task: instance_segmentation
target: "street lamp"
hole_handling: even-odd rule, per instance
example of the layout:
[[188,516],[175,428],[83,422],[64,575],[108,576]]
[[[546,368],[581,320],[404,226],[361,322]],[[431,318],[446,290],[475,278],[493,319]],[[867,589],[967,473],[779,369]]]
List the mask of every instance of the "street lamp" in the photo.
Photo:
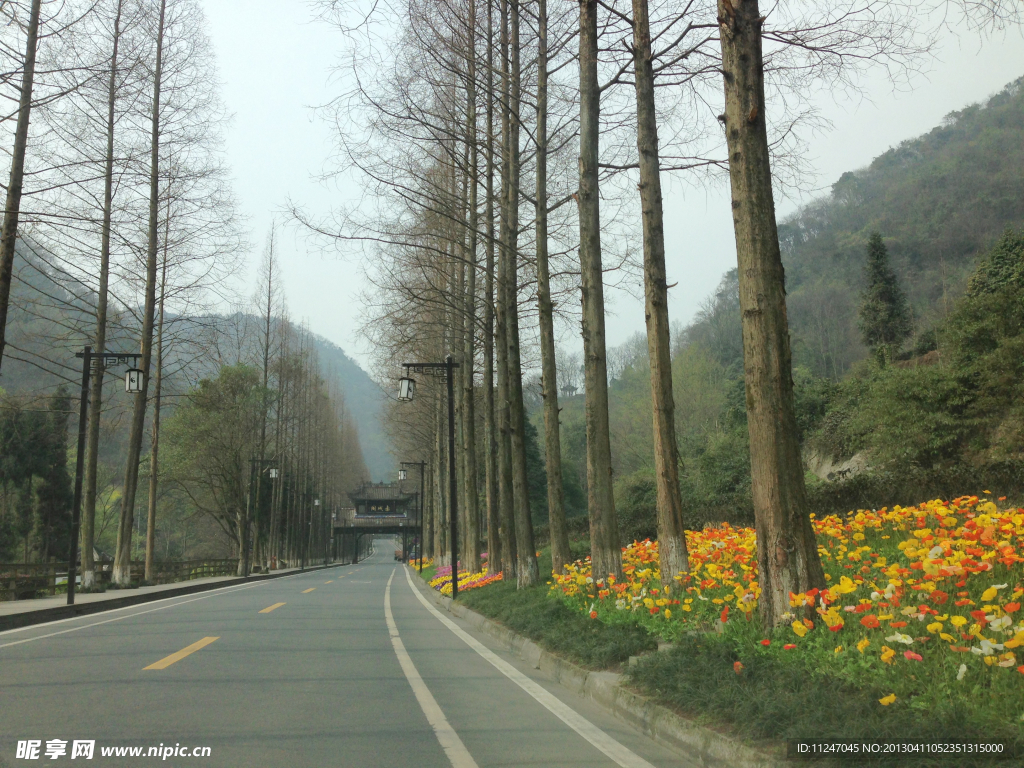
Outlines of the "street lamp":
[[81,505],[85,449],[87,429],[87,417],[90,376],[93,369],[102,369],[106,363],[133,365],[126,373],[125,380],[126,393],[141,393],[145,382],[145,372],[135,366],[142,354],[126,353],[93,353],[91,346],[85,346],[83,351],[74,355],[83,361],[81,386],[78,443],[72,514],[72,526],[69,559],[67,605],[73,605],[75,600],[75,590],[77,575],[78,543],[80,532]]
[[447,384],[448,408],[448,431],[449,503],[449,530],[452,571],[452,600],[457,599],[458,590],[457,504],[457,485],[455,461],[454,381],[454,369],[460,366],[453,361],[452,355],[448,355],[443,363],[403,363],[406,375],[399,380],[399,400],[412,401],[416,382],[408,375],[413,372],[444,378]]
[[[242,567],[243,576],[248,577],[250,572],[255,539],[254,532],[258,532],[258,524],[256,520],[259,514],[262,485],[262,473],[267,472],[271,481],[277,478],[276,458],[262,458],[250,457],[250,479],[246,505],[248,544],[244,549],[244,553],[240,548],[240,559]],[[253,483],[258,474],[259,481],[255,494],[253,490]]]
[[399,379],[399,392],[398,399],[401,401],[408,402],[413,400],[416,381],[408,376],[406,376]]
[[407,480],[407,470],[403,469],[398,469],[398,480],[403,481]]

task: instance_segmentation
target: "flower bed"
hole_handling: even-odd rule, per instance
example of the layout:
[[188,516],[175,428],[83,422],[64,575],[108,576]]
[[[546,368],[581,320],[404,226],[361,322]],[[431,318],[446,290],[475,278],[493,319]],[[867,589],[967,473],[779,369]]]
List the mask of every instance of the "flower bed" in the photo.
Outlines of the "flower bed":
[[[489,574],[485,568],[477,573],[471,573],[466,570],[460,570],[458,576],[458,584],[459,592],[481,587],[502,580],[502,574]],[[452,594],[451,566],[441,566],[435,573],[434,577],[427,583],[433,588],[448,596]]]
[[735,647],[733,671],[742,677],[747,663],[763,654],[777,655],[852,682],[888,692],[876,700],[881,707],[907,702],[917,710],[958,700],[996,712],[1004,723],[1023,719],[1024,669],[1024,627],[1020,611],[1024,590],[1024,558],[1018,552],[1024,545],[1024,509],[1002,508],[984,497],[970,496],[946,502],[935,500],[913,507],[865,511],[813,520],[828,587],[792,596],[788,626],[764,633],[755,612],[759,595],[754,531],[726,526],[687,534],[691,570],[662,587],[656,542],[637,542],[623,550],[624,581],[592,578],[589,561],[578,561],[553,578],[550,593],[596,620],[613,623],[628,617],[669,641],[694,632],[718,629]]

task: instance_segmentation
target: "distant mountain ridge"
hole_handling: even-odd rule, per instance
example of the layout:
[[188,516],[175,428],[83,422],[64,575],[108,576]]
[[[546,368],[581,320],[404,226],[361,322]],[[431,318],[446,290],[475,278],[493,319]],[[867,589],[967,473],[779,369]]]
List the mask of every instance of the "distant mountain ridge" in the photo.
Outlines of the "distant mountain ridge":
[[925,332],[951,309],[953,301],[962,291],[977,256],[989,249],[1007,227],[1019,227],[1024,221],[1024,78],[1018,78],[985,102],[948,114],[941,125],[921,136],[903,142],[874,159],[868,167],[844,173],[827,195],[810,203],[780,223],[779,235],[785,269],[795,362],[811,368],[816,374],[839,378],[849,365],[866,355],[857,331],[856,313],[862,288],[867,238],[876,230],[882,235],[896,271],[913,305],[917,334]]

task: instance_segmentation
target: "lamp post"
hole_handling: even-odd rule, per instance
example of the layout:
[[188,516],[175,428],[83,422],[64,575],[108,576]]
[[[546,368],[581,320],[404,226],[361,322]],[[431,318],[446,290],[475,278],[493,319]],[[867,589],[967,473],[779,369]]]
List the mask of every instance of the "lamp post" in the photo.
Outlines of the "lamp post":
[[[421,575],[422,571],[422,565],[424,544],[423,527],[423,512],[424,494],[425,472],[426,462],[421,461],[419,462],[401,462],[401,466],[418,466],[420,471],[420,492],[418,500],[419,555],[418,560],[418,570]],[[399,469],[399,480],[406,479],[407,473],[405,469]]]
[[448,401],[448,455],[449,477],[449,531],[452,574],[452,600],[456,599],[458,592],[457,500],[457,483],[455,461],[454,387],[454,369],[460,366],[453,361],[452,355],[448,355],[443,363],[403,363],[406,375],[399,380],[399,401],[410,401],[414,398],[415,380],[411,378],[410,373],[419,373],[440,377],[446,380]]
[[82,352],[75,355],[83,361],[81,385],[78,442],[72,514],[72,525],[69,558],[67,604],[73,606],[75,599],[75,589],[77,576],[78,540],[80,533],[81,504],[87,424],[87,417],[90,376],[94,366],[98,368],[104,367],[108,361],[117,364],[132,364],[125,374],[125,386],[127,394],[141,392],[145,374],[142,370],[134,367],[142,354],[126,353],[93,353],[91,346],[85,346]]

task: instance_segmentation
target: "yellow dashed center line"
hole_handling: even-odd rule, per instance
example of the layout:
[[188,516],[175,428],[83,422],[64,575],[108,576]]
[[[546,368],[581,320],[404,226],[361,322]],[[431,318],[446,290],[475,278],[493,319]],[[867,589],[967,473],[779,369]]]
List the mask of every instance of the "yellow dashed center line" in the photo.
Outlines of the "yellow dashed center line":
[[144,668],[144,670],[160,670],[164,669],[219,639],[219,637],[206,637]]
[[328,580],[330,581],[326,581],[325,584],[329,584],[333,583],[333,580]]
[[314,587],[302,591],[302,594],[306,594],[316,590],[316,588]]
[[259,613],[264,614],[269,613],[280,607],[285,605],[287,603],[279,602],[259,611]]

